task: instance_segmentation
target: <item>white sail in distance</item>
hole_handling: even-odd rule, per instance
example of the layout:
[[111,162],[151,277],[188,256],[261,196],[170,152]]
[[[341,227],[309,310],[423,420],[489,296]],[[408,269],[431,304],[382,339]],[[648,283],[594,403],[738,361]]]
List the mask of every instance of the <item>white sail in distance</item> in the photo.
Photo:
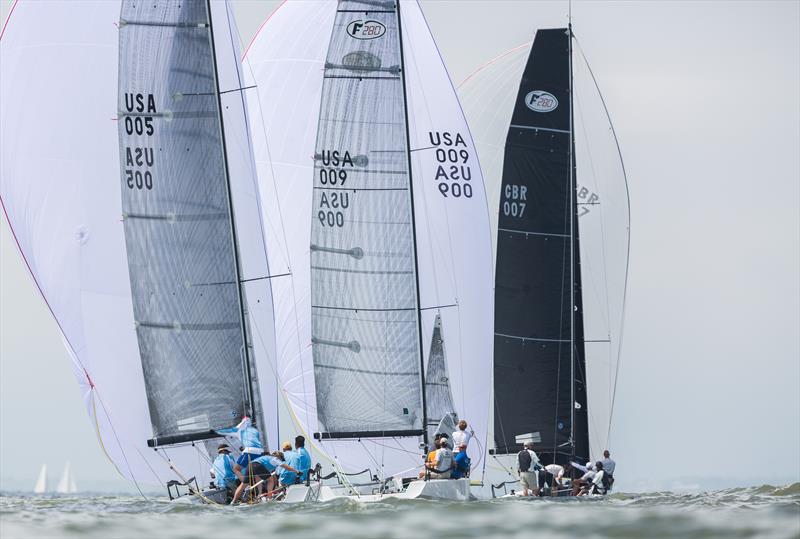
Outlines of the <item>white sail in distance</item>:
[[[0,200],[22,256],[63,337],[86,408],[101,447],[123,476],[141,483],[162,486],[166,480],[178,478],[163,455],[148,448],[145,442],[153,436],[134,318],[123,227],[121,197],[120,170],[118,82],[121,1],[82,1],[72,2],[19,2],[5,26],[0,48],[0,153]],[[216,58],[234,210],[237,226],[241,272],[258,378],[254,383],[263,401],[276,402],[272,306],[246,115],[247,97],[241,82],[239,39],[227,2],[209,1],[216,42]],[[168,452],[174,466],[186,477],[197,476],[199,484],[207,484],[209,465],[193,446],[182,446]],[[277,440],[277,416],[272,412],[263,427],[267,440]],[[42,137],[40,133],[61,133],[53,137]],[[215,398],[210,392],[201,398]]]
[[[492,345],[492,291],[491,242],[483,180],[475,149],[457,98],[420,7],[412,1],[400,3],[409,146],[413,187],[422,346],[426,368],[437,313],[448,338],[447,358],[454,404],[459,416],[467,420],[477,433],[470,449],[473,465],[482,468],[487,436]],[[337,2],[288,2],[271,17],[250,47],[245,59],[251,84],[257,84],[259,100],[250,100],[252,118],[261,118],[261,125],[254,125],[253,135],[271,266],[276,274],[283,270],[290,275],[272,281],[278,323],[276,331],[280,381],[295,424],[308,438],[320,430],[312,353],[310,217],[321,209],[313,206],[314,160],[318,121],[323,114],[335,114],[336,110],[321,110],[324,69],[337,8]],[[342,470],[350,473],[369,467],[382,475],[410,474],[421,465],[418,437],[392,437],[355,440],[324,440],[316,445]],[[345,32],[367,18],[364,4],[353,8],[352,21],[336,29]],[[298,35],[298,25],[326,30]],[[347,392],[329,398],[349,399]],[[368,50],[354,45],[353,52]]]
[[43,494],[47,492],[47,468],[46,464],[43,464],[40,469],[33,491],[36,494]]
[[71,468],[71,463],[67,462],[56,489],[56,492],[62,494],[68,494],[77,492],[77,488]]

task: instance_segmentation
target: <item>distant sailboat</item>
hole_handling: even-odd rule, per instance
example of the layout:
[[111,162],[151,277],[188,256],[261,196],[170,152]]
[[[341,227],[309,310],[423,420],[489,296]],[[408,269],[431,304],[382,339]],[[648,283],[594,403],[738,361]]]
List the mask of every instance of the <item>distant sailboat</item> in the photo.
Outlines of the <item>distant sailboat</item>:
[[56,489],[56,492],[62,494],[69,494],[77,492],[77,489],[74,477],[71,471],[71,466],[70,462],[67,462],[59,482]]
[[35,494],[44,494],[47,490],[47,467],[44,463],[41,468],[36,482],[33,490]]

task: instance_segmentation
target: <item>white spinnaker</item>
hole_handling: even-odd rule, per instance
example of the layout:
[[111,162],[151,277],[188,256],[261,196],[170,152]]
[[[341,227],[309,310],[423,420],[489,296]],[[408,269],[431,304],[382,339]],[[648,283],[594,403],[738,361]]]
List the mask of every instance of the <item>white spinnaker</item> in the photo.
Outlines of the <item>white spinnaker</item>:
[[[161,456],[145,445],[152,435],[135,332],[122,224],[117,127],[117,72],[120,1],[19,2],[14,8],[3,33],[0,51],[0,134],[0,195],[5,215],[32,276],[61,330],[90,419],[105,452],[122,475],[139,483],[163,486],[167,480],[177,478]],[[203,484],[208,480],[208,465],[201,446],[170,448],[166,451],[180,473]],[[230,40],[232,15],[223,2],[214,1],[212,11],[217,41]],[[231,177],[235,202],[255,192],[252,177],[241,173]],[[247,130],[245,123],[226,114],[226,136]],[[269,320],[257,321],[258,327],[272,327],[271,308],[252,310],[251,319],[269,314]],[[259,355],[259,372],[270,373],[269,354]],[[272,376],[262,376],[262,394],[273,392]],[[264,250],[248,237],[239,240],[249,246],[246,252]],[[216,54],[221,65],[228,61],[219,49]],[[237,213],[237,220],[248,214],[246,207]],[[265,350],[274,349],[267,335]],[[246,171],[246,163],[230,167]],[[220,68],[221,80],[231,79]]]
[[[491,243],[483,182],[475,150],[453,88],[418,4],[410,1],[401,3],[401,11],[411,147],[414,189],[421,305],[423,309],[423,347],[426,363],[436,312],[442,313],[453,394],[459,416],[468,420],[478,435],[470,451],[474,467],[482,466],[488,425],[492,340],[492,286]],[[313,161],[322,85],[322,73],[337,2],[288,2],[272,15],[251,45],[246,60],[253,83],[258,85],[259,100],[250,99],[253,136],[265,217],[270,265],[276,274],[283,266],[292,276],[272,280],[277,322],[276,334],[281,385],[296,425],[309,438],[318,429],[311,349],[309,251]],[[418,438],[393,438],[327,441],[315,444],[344,471],[353,472],[369,468],[384,475],[407,474],[421,466]],[[454,149],[467,151],[471,175],[471,197],[443,197],[435,179],[437,171],[436,153],[430,140],[430,134],[459,133],[465,142]],[[299,27],[317,27],[316,33],[297,33]]]
[[[608,447],[614,394],[622,335],[629,238],[628,229],[629,215],[626,183],[609,120],[584,60],[577,46],[573,43],[574,104],[581,266],[582,274],[590,449],[590,455],[595,459]],[[529,42],[498,56],[479,68],[459,85],[458,91],[481,155],[492,216],[492,229],[496,231],[505,140],[518,87],[531,47]],[[489,481],[498,482],[509,478],[503,470],[502,475],[495,474]]]

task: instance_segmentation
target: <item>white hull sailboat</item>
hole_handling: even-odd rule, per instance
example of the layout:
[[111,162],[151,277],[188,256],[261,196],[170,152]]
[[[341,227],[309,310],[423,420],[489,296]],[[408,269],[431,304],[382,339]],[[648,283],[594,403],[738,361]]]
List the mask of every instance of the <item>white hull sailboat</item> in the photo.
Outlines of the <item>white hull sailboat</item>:
[[[216,431],[236,425],[245,414],[253,418],[269,442],[277,441],[277,387],[274,369],[273,311],[253,160],[246,115],[247,104],[233,14],[222,0],[155,1],[150,3],[120,0],[59,3],[19,2],[4,28],[0,50],[0,142],[0,201],[22,255],[63,336],[99,443],[118,471],[142,490],[163,481],[175,481],[199,491],[209,484],[210,455],[224,438]],[[20,114],[30,102],[40,103],[31,115]],[[40,137],[43,132],[62,133],[59,137]]]
[[[469,448],[473,481],[481,481],[487,447],[491,342],[491,244],[483,180],[475,148],[453,88],[417,1],[349,1],[333,2],[289,2],[272,16],[249,49],[245,63],[260,98],[250,101],[252,118],[263,118],[265,129],[253,132],[265,216],[283,217],[267,235],[271,268],[288,276],[271,281],[276,307],[279,378],[295,428],[307,437],[320,461],[334,469],[333,485],[323,481],[319,495],[371,500],[394,497],[466,499],[467,480],[408,481],[421,471],[424,452],[439,424],[452,425],[452,417],[466,419],[476,434]],[[295,29],[300,25],[329,30],[299,36]],[[270,161],[258,161],[269,149]]]

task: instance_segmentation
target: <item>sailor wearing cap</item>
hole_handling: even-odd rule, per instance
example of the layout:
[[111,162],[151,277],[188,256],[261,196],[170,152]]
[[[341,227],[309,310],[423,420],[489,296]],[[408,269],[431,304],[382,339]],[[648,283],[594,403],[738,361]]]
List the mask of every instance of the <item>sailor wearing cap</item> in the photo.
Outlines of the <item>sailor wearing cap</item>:
[[218,455],[213,462],[211,470],[212,478],[214,478],[215,484],[218,488],[226,488],[232,490],[238,486],[237,476],[241,479],[240,467],[234,461],[230,454],[230,447],[225,443],[218,445]]

